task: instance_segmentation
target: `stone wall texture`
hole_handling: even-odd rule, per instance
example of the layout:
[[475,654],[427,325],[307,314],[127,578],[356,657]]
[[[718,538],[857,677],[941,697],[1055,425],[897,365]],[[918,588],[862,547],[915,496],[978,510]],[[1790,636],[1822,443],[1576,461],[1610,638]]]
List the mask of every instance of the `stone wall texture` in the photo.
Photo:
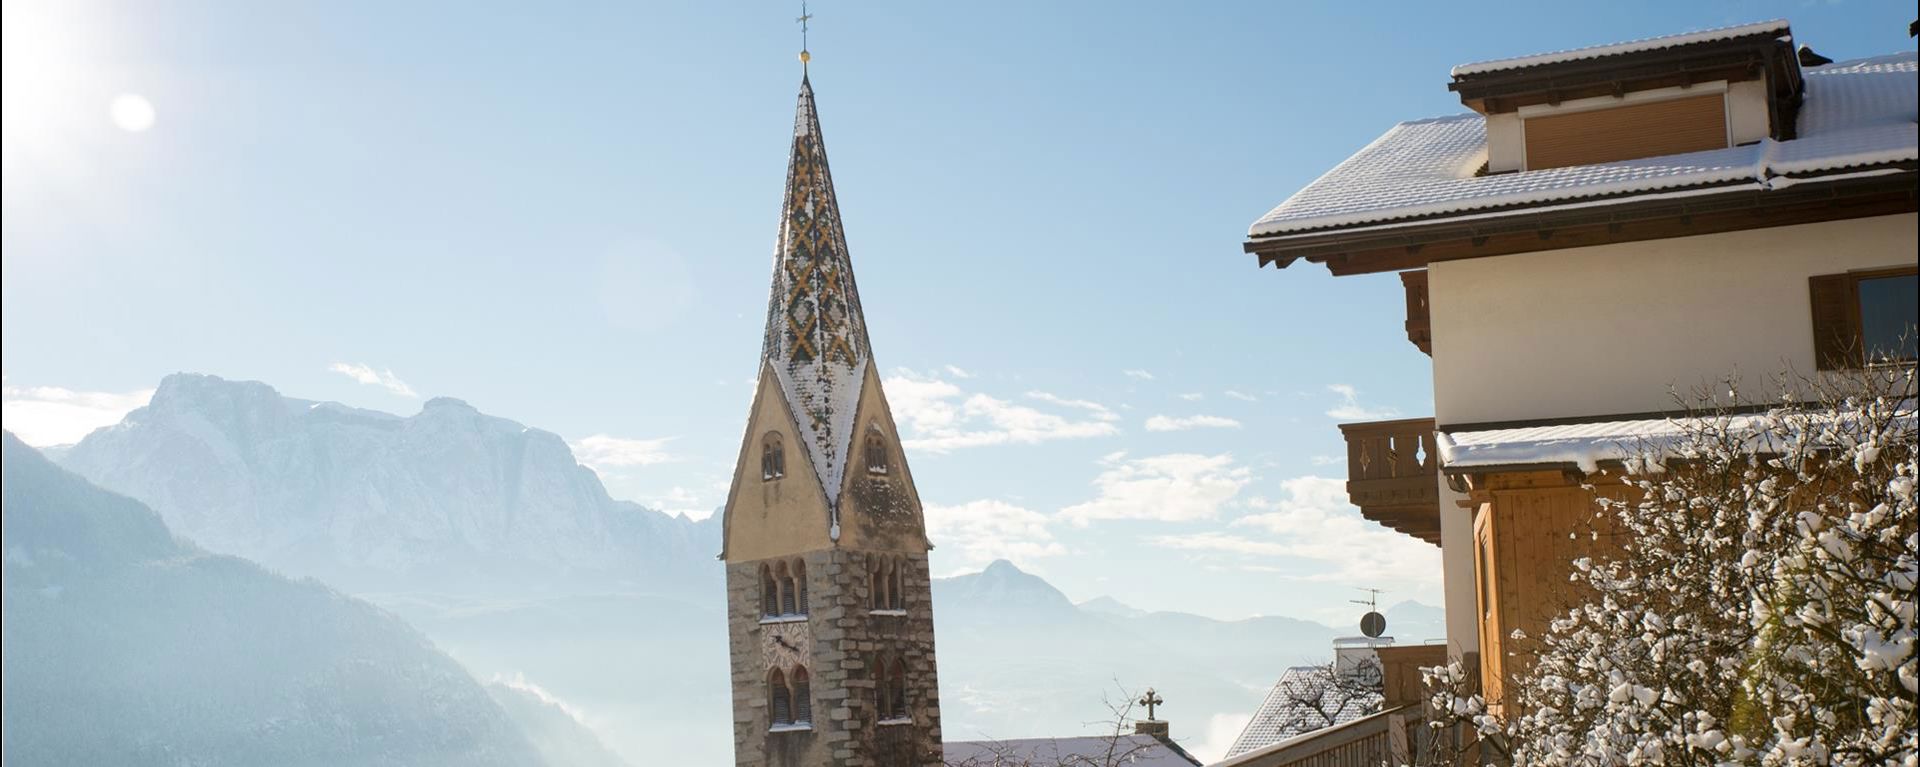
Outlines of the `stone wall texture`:
[[[828,549],[782,558],[788,562],[805,562],[808,608],[805,621],[771,621],[762,619],[761,566],[771,560],[733,562],[726,565],[736,764],[742,767],[811,767],[818,765],[938,767],[943,761],[929,570],[926,555]],[[772,732],[769,658],[792,653],[786,646],[804,648],[812,701],[812,728]],[[909,719],[882,723],[877,708],[878,662],[896,657],[905,663]],[[870,566],[874,557],[889,557],[904,563],[904,614],[870,608]]]

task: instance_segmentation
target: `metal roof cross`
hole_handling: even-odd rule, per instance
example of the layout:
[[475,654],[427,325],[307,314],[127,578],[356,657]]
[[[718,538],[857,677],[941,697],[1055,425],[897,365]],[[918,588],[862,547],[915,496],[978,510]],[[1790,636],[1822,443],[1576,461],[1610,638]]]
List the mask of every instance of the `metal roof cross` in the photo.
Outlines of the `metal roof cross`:
[[1150,687],[1142,698],[1138,702],[1139,704],[1147,707],[1147,719],[1151,721],[1155,719],[1155,707],[1165,703],[1164,699],[1157,695],[1154,689]]

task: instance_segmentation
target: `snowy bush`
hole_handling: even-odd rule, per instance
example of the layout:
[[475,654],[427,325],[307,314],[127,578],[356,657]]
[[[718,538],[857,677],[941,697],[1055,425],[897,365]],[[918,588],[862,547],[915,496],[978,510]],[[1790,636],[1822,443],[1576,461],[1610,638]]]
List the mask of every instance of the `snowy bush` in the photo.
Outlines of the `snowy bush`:
[[1524,638],[1532,663],[1506,685],[1508,699],[1489,709],[1470,670],[1455,665],[1427,670],[1438,727],[1465,725],[1479,732],[1483,758],[1528,765],[1916,765],[1916,582],[1920,582],[1916,532],[1915,373],[1909,364],[1875,367],[1856,376],[1796,381],[1776,405],[1759,413],[1741,407],[1737,390],[1719,402],[1702,402],[1670,438],[1636,444],[1622,467],[1589,479],[1596,484],[1620,480],[1633,489],[1626,502],[1598,500],[1593,529],[1618,535],[1607,555],[1577,561],[1573,579],[1587,597],[1537,637]]

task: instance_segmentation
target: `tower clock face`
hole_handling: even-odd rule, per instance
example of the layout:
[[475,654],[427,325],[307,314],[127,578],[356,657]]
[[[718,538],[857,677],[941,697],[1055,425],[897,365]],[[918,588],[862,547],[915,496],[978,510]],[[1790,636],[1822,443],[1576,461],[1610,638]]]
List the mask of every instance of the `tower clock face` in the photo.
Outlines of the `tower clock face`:
[[763,656],[767,668],[790,669],[799,665],[805,665],[811,654],[811,635],[807,622],[766,624],[762,626],[762,646]]

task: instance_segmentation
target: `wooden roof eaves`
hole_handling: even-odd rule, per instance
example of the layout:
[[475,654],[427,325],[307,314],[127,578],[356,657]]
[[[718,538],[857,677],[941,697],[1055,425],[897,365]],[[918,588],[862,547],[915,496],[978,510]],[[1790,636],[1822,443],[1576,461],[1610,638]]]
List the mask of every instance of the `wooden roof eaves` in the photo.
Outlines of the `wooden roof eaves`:
[[[1257,256],[1259,267],[1272,263],[1283,269],[1299,260],[1326,264],[1332,273],[1339,276],[1422,268],[1433,262],[1750,229],[1920,211],[1920,195],[1915,194],[1920,164],[1904,162],[1872,168],[1856,168],[1829,174],[1855,177],[1823,182],[1816,175],[1784,190],[1759,190],[1749,181],[1730,183],[1725,193],[1643,200],[1633,199],[1675,191],[1622,193],[1617,204],[1555,210],[1560,205],[1609,199],[1602,196],[1437,215],[1424,220],[1390,221],[1250,239],[1243,243],[1243,251]],[[1816,208],[1788,217],[1766,214],[1798,206]],[[1899,172],[1859,178],[1860,172],[1876,169]],[[1693,225],[1703,216],[1719,216],[1715,221]],[[1533,240],[1515,237],[1524,234],[1537,235]]]
[[1737,67],[1762,68],[1775,65],[1781,50],[1792,54],[1791,43],[1781,41],[1778,32],[1752,35],[1657,50],[1618,54],[1455,76],[1447,89],[1460,94],[1462,101],[1661,77],[1695,71],[1709,71]]

